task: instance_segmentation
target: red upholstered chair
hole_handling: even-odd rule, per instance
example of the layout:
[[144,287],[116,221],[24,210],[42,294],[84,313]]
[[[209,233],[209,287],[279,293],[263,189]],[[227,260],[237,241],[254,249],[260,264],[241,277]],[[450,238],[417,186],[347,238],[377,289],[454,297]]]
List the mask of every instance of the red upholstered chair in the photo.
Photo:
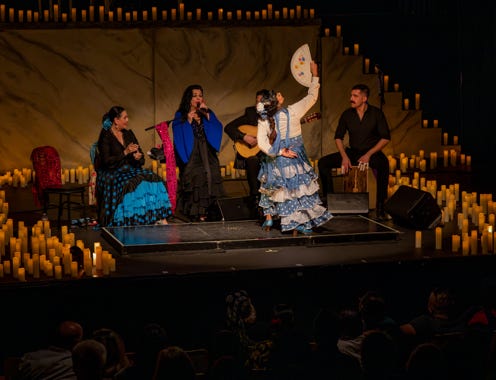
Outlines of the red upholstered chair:
[[[50,146],[41,146],[34,149],[31,154],[31,159],[35,173],[35,177],[32,189],[35,202],[38,206],[42,206],[45,213],[47,213],[48,209],[54,207],[58,208],[58,226],[60,229],[63,210],[67,209],[69,224],[71,223],[71,209],[74,205],[83,210],[83,217],[86,217],[85,202],[85,192],[87,185],[68,183],[62,185],[60,156],[55,148]],[[50,204],[50,194],[58,194],[58,203]],[[71,199],[71,195],[80,195],[80,201],[76,202]]]

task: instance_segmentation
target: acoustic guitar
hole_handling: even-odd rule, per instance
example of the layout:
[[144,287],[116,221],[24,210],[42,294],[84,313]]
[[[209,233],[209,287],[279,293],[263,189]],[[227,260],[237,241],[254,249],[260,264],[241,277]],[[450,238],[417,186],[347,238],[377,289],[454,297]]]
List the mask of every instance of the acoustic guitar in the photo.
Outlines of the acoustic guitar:
[[[244,141],[240,140],[234,142],[236,150],[242,157],[247,158],[254,156],[260,151],[259,145],[251,146],[247,145]],[[237,128],[240,132],[253,136],[257,136],[257,126],[247,125],[242,125]],[[321,114],[318,112],[314,112],[302,118],[300,121],[301,124],[309,123],[310,122],[321,119]]]

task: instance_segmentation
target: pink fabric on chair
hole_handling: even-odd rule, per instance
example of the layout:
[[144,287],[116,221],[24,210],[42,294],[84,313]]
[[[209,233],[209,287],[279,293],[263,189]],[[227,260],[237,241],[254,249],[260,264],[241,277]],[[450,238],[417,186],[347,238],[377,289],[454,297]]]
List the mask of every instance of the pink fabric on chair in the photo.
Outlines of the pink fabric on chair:
[[156,125],[155,127],[162,141],[163,150],[166,161],[166,183],[168,194],[171,204],[172,211],[174,214],[176,207],[177,180],[176,173],[176,163],[173,145],[168,132],[168,123],[164,121]]

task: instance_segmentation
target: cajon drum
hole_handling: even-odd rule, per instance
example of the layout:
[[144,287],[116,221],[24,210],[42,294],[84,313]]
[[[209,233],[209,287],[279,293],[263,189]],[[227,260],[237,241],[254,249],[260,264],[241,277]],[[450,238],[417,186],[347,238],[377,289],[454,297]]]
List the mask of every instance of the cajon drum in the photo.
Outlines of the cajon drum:
[[376,180],[372,169],[369,168],[364,170],[360,170],[358,166],[353,166],[347,173],[343,175],[343,192],[348,193],[368,193],[369,197],[369,209],[375,209],[376,205],[376,195],[377,193]]

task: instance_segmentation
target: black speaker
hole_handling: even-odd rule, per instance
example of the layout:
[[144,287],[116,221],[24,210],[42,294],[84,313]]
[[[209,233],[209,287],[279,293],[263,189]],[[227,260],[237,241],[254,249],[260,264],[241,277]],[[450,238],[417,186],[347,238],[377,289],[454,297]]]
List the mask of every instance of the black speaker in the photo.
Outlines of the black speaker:
[[442,215],[441,210],[436,201],[430,193],[407,186],[402,185],[397,190],[384,204],[384,210],[392,217],[394,222],[398,224],[417,229],[429,229],[433,228],[440,222]]
[[227,221],[232,221],[254,219],[254,211],[256,211],[256,207],[252,198],[247,196],[248,197],[244,197],[226,198],[218,199],[217,202],[220,212],[222,220]]

